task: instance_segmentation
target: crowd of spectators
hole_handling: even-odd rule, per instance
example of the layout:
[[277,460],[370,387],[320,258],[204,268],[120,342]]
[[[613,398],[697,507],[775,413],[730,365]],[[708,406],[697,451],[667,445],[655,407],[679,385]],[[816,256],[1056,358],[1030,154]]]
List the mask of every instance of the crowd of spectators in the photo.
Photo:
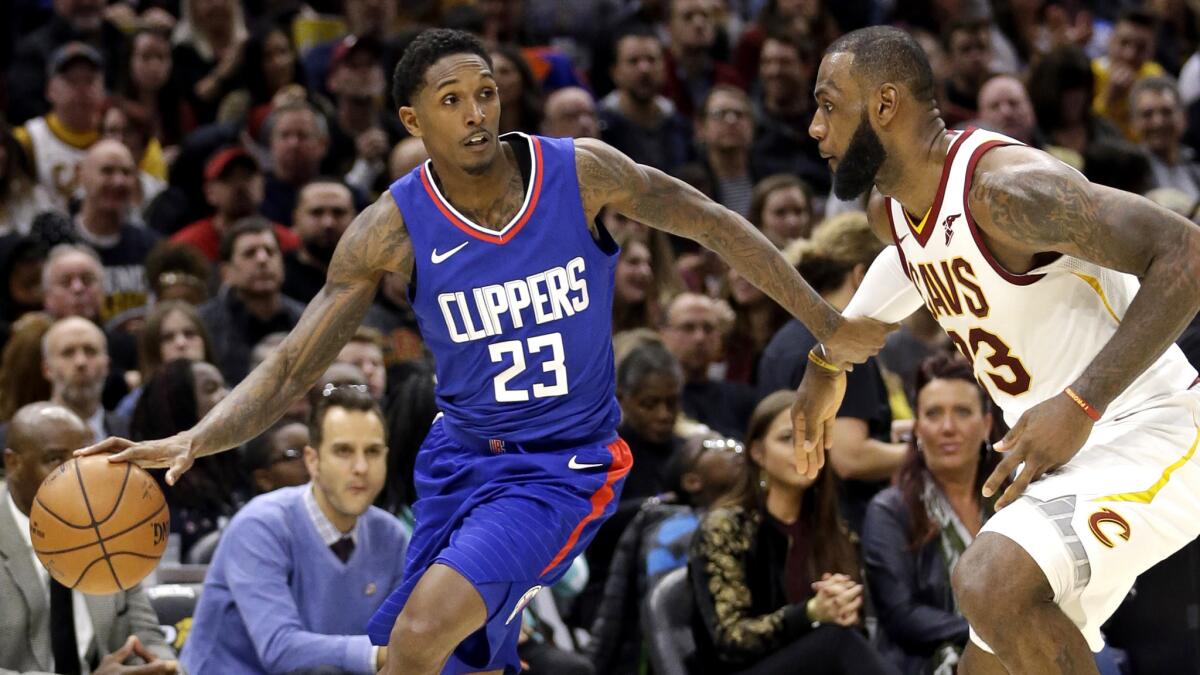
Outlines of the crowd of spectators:
[[[847,30],[879,23],[899,25],[917,37],[934,68],[940,110],[950,128],[982,126],[1048,152],[1096,182],[1141,194],[1191,219],[1200,217],[1200,12],[1189,2],[1144,0],[246,0],[13,0],[0,7],[0,435],[6,482],[0,485],[0,555],[20,562],[17,582],[44,589],[17,533],[39,479],[76,447],[107,435],[157,439],[191,427],[280,342],[319,291],[338,240],[360,210],[427,157],[400,122],[387,85],[406,44],[426,25],[476,32],[489,48],[502,104],[501,131],[602,139],[634,159],[682,179],[758,227],[831,306],[844,308],[882,246],[868,227],[864,202],[840,202],[808,126],[814,113],[813,84],[823,49]],[[949,571],[991,512],[976,489],[994,461],[988,444],[1003,424],[946,337],[923,310],[909,319],[880,355],[850,373],[827,466],[815,481],[795,473],[787,411],[815,337],[706,249],[610,211],[597,219],[619,245],[613,315],[620,430],[636,460],[616,510],[572,572],[526,612],[521,651],[531,673],[636,674],[649,666],[639,605],[669,573],[688,570],[695,673],[873,672],[949,673],[968,637],[948,583]],[[436,412],[433,369],[408,302],[408,279],[390,273],[357,333],[315,387],[267,432],[238,451],[205,457],[166,491],[173,530],[165,565],[210,565],[195,619],[167,645],[141,586],[87,607],[74,595],[82,644],[58,649],[65,590],[0,590],[0,673],[55,669],[55,661],[76,660],[96,673],[117,672],[125,660],[167,664],[177,649],[190,672],[374,672],[386,654],[365,642],[365,620],[399,578],[412,519],[414,456]],[[1200,317],[1179,340],[1193,363],[1200,363]]]

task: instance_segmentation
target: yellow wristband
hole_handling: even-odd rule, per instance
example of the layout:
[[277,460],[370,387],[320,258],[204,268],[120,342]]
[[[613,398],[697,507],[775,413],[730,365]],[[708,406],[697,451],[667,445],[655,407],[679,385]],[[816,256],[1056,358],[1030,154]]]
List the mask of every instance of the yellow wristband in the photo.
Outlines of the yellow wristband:
[[820,356],[816,352],[815,348],[808,353],[808,359],[813,363],[825,370],[835,373],[839,373],[843,370]]

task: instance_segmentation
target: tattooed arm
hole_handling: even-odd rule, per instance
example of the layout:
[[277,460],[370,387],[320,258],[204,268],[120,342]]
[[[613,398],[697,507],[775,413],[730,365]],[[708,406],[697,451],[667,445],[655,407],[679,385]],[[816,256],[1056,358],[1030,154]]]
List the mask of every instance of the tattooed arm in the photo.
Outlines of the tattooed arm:
[[1071,388],[1101,411],[1173,343],[1200,308],[1200,227],[1139,196],[1090,183],[1076,172],[1038,152],[1022,147],[994,149],[981,159],[970,194],[970,206],[977,223],[1001,260],[1026,269],[1038,253],[1058,252],[1139,277],[1141,286],[1115,334]]
[[[971,210],[994,257],[1011,271],[1020,272],[1033,268],[1046,253],[1064,253],[1115,270],[1136,275],[1142,283],[1115,333],[1071,386],[1076,394],[1101,412],[1168,348],[1200,308],[1200,228],[1183,218],[1136,195],[1092,184],[1079,174],[1038,151],[1018,146],[989,151],[979,163],[969,196]],[[1029,409],[995,448],[1006,454],[984,486],[984,495],[994,494],[1009,474],[1023,461],[1024,468],[996,504],[1001,508],[1017,498],[1032,480],[1070,460],[1089,436],[1093,422],[1065,391]]]
[[577,171],[584,207],[590,220],[605,206],[610,206],[622,214],[652,227],[695,240],[723,257],[729,265],[796,317],[842,361],[859,363],[878,351],[891,326],[867,320],[847,322],[813,290],[762,233],[744,218],[709,199],[692,187],[653,168],[637,164],[620,152],[595,139],[579,139],[575,142]]
[[119,451],[111,461],[133,460],[147,467],[169,466],[168,481],[173,483],[195,458],[233,448],[257,436],[281,416],[294,401],[309,390],[359,326],[372,301],[383,273],[391,270],[410,275],[412,267],[412,249],[402,218],[390,195],[386,194],[356,217],[343,236],[330,263],[326,284],[305,310],[299,322],[278,348],[193,428],[168,439],[137,444],[121,439],[109,439],[77,454]]

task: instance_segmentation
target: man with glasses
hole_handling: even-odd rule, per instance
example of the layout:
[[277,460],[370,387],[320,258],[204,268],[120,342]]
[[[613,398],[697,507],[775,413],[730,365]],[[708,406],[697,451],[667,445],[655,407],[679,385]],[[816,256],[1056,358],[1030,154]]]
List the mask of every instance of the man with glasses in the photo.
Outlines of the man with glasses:
[[685,381],[681,400],[683,412],[689,417],[706,425],[724,435],[741,438],[745,432],[750,415],[756,402],[754,389],[743,384],[711,379],[709,375],[709,366],[719,357],[721,350],[720,318],[715,301],[701,294],[684,293],[675,297],[667,307],[662,333],[664,343],[681,364]]
[[700,117],[696,121],[696,139],[701,148],[703,164],[715,189],[714,197],[717,202],[745,217],[749,216],[753,187],[758,174],[752,163],[751,149],[755,135],[755,121],[749,97],[740,89],[726,85],[716,85],[704,100]]
[[[386,661],[386,647],[374,647],[363,632],[368,620],[400,578],[408,541],[396,519],[371,504],[384,485],[388,461],[383,412],[362,385],[327,385],[314,408],[308,432],[312,441],[301,446],[310,482],[261,495],[242,508],[227,527],[212,562],[181,659],[190,672],[232,675],[267,672],[333,675],[337,673],[374,674]],[[268,462],[276,466],[293,463],[294,444],[304,440],[291,423],[266,434],[272,446]]]

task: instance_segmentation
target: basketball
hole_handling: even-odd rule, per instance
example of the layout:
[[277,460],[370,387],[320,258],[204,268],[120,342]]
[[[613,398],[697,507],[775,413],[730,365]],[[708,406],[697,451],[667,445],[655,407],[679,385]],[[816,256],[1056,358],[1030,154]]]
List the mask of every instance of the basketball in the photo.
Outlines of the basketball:
[[110,463],[103,454],[68,460],[50,473],[39,488],[29,513],[31,539],[35,555],[60,584],[90,594],[110,594],[129,589],[147,576],[156,566],[165,549],[169,527],[169,512],[162,492],[150,474],[132,463]]

